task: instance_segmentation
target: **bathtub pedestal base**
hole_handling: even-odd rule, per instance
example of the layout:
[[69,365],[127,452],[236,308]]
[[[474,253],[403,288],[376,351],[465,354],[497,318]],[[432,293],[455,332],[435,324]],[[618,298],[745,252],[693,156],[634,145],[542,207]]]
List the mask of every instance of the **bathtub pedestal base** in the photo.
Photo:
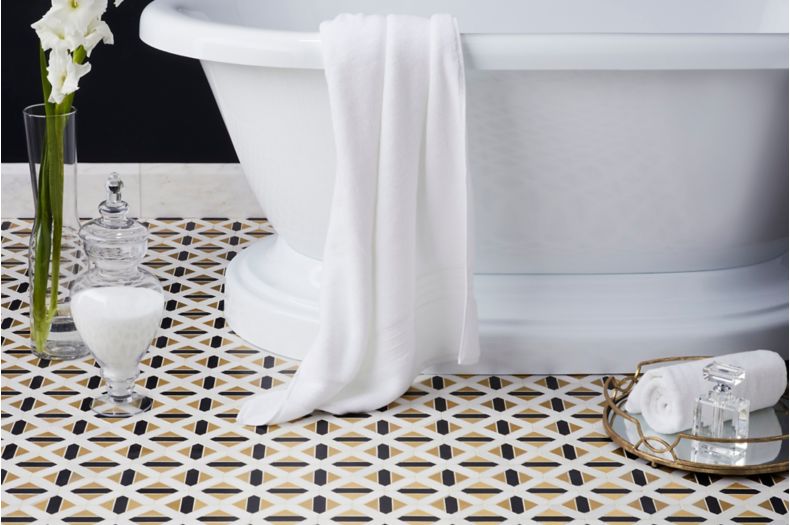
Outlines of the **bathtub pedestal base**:
[[[763,263],[731,269],[684,273],[560,275],[538,274],[476,275],[475,286],[479,309],[482,354],[480,364],[466,368],[450,362],[429,372],[504,373],[595,373],[632,372],[638,361],[657,357],[683,355],[714,355],[759,348],[774,349],[787,357],[787,256]],[[274,234],[248,247],[231,262],[226,275],[225,312],[231,328],[239,335],[256,346],[288,358],[301,359],[309,349],[318,327],[318,307],[321,261],[298,254]]]

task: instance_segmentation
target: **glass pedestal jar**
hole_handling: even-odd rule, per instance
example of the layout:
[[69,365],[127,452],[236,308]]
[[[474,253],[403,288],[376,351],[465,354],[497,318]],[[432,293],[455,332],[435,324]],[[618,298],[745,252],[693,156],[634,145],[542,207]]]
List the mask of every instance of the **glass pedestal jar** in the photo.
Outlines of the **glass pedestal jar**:
[[99,206],[100,218],[88,222],[79,230],[90,264],[89,269],[74,281],[71,288],[72,310],[77,328],[100,367],[107,386],[107,393],[93,399],[92,409],[102,415],[112,417],[127,417],[147,410],[151,405],[151,399],[133,390],[139,371],[139,364],[155,336],[164,312],[164,294],[158,279],[141,266],[147,247],[148,230],[144,225],[128,217],[128,206],[121,198],[122,183],[117,175],[111,175],[107,183],[107,199]]

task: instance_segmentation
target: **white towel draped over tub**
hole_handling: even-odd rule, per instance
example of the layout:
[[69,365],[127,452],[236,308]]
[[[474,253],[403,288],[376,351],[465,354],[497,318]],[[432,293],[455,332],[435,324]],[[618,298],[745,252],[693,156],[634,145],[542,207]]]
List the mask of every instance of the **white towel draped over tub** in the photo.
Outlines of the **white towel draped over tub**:
[[465,77],[457,22],[447,14],[430,17],[341,15],[320,27],[337,156],[335,187],[323,260],[319,334],[287,388],[263,393],[245,401],[237,419],[251,425],[273,424],[293,420],[318,409],[337,414],[375,410],[402,396],[422,369],[435,362],[457,359],[462,363],[474,363],[478,356],[477,312],[471,286],[471,234],[465,136]]

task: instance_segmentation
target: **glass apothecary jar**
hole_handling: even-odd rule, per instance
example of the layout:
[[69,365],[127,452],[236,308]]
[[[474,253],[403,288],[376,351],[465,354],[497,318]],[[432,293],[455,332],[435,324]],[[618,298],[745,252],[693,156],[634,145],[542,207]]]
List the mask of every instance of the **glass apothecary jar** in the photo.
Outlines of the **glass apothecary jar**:
[[103,415],[117,417],[129,416],[143,411],[150,407],[150,399],[134,391],[134,383],[139,374],[139,364],[159,328],[164,309],[164,297],[162,288],[157,278],[141,266],[147,248],[148,230],[145,225],[128,217],[128,204],[121,199],[122,181],[114,173],[107,180],[107,198],[99,207],[100,217],[83,225],[79,232],[89,261],[89,269],[74,281],[71,288],[71,310],[79,333],[100,366],[107,385],[107,392],[93,400],[93,411]]

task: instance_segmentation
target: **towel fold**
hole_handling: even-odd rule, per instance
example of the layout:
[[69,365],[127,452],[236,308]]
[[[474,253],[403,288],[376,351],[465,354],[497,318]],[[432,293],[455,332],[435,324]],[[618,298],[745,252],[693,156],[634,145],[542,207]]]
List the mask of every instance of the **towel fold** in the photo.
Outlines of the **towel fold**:
[[444,14],[431,17],[341,15],[320,27],[336,150],[336,176],[327,237],[324,249],[319,334],[287,388],[258,395],[245,402],[237,418],[241,423],[255,425],[290,421],[320,409],[336,414],[373,410],[394,401],[408,389],[418,372],[432,363],[455,359],[462,363],[475,363],[478,354],[477,315],[472,291],[466,154],[464,66],[456,20]]
[[625,407],[629,413],[642,413],[645,420],[654,430],[667,435],[683,431],[692,427],[695,402],[700,395],[710,390],[711,384],[703,378],[703,368],[714,361],[741,367],[746,371],[746,378],[734,391],[740,396],[750,400],[750,409],[754,411],[773,406],[783,394],[787,386],[787,371],[784,361],[776,352],[765,350],[755,350],[682,363],[649,370],[640,379],[627,399]]

